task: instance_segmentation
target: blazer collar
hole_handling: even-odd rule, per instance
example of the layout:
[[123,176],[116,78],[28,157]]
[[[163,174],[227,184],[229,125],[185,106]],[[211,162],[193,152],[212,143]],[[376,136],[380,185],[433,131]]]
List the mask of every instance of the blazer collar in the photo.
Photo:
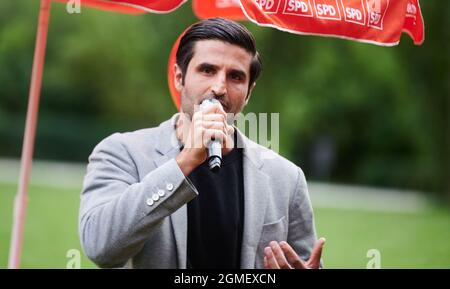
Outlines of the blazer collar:
[[170,154],[174,151],[179,152],[182,144],[178,139],[176,135],[176,131],[175,126],[177,121],[179,117],[179,113],[175,113],[170,119],[163,122],[159,125],[158,130],[159,130],[158,135],[158,140],[155,145],[155,149],[159,154],[164,155]]

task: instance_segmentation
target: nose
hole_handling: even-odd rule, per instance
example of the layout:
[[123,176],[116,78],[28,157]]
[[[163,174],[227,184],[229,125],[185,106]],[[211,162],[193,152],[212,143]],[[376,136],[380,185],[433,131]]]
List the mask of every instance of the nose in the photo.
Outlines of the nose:
[[211,88],[213,94],[217,97],[221,97],[227,94],[226,77],[223,73],[218,73],[216,79],[215,77],[214,82]]

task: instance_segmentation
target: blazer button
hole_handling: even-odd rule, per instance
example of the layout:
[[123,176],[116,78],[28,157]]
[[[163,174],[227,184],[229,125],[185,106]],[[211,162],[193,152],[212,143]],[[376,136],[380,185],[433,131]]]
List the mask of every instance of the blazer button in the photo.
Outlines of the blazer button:
[[154,203],[153,199],[152,198],[148,198],[146,202],[148,206],[152,206]]
[[172,183],[168,183],[166,184],[166,188],[168,191],[172,191],[173,189],[173,184]]
[[165,194],[164,190],[160,189],[159,191],[158,189],[157,195],[158,193],[159,197],[163,197]]
[[155,193],[154,195],[153,193],[152,200],[156,202],[157,201],[159,200],[159,195]]

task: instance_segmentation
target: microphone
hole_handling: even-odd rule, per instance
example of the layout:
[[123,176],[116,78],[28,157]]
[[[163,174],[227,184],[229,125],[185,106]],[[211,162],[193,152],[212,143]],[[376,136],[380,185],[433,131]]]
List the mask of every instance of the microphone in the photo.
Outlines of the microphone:
[[[217,173],[220,169],[222,161],[222,145],[220,141],[218,140],[212,140],[208,143],[207,147],[208,159],[208,164],[209,168],[212,172]],[[205,109],[211,105],[216,104],[222,105],[221,104],[217,99],[213,98],[208,98],[204,100],[201,102],[200,107],[201,110]]]

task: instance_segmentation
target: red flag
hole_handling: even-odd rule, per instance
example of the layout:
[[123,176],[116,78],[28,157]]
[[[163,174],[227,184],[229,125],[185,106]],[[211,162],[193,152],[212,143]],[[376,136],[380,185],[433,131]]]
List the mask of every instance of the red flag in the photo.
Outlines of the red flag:
[[416,45],[421,45],[424,40],[424,24],[418,0],[408,0],[406,11],[405,21],[404,24],[403,31],[410,35]]
[[221,17],[233,20],[247,20],[241,9],[239,0],[193,0],[192,3],[193,10],[196,16],[201,19],[204,19],[216,17]]
[[[167,13],[171,12],[176,9],[188,0],[80,0],[81,5],[98,9],[117,12],[131,14],[139,14],[148,12],[151,13]],[[67,3],[71,0],[58,0],[56,1]]]
[[298,34],[328,36],[349,39],[372,44],[387,46],[393,46],[399,43],[402,31],[408,32],[417,46],[424,42],[424,25],[418,0],[240,0],[244,12],[249,19],[259,25],[273,27],[280,30]]
[[175,42],[172,48],[169,57],[167,73],[168,71],[168,80],[169,90],[173,101],[178,110],[179,108],[180,110],[181,100],[181,96],[180,94],[175,87],[174,78],[174,66],[176,62],[176,55],[179,45],[181,39],[185,33],[189,28],[189,27],[182,32]]

